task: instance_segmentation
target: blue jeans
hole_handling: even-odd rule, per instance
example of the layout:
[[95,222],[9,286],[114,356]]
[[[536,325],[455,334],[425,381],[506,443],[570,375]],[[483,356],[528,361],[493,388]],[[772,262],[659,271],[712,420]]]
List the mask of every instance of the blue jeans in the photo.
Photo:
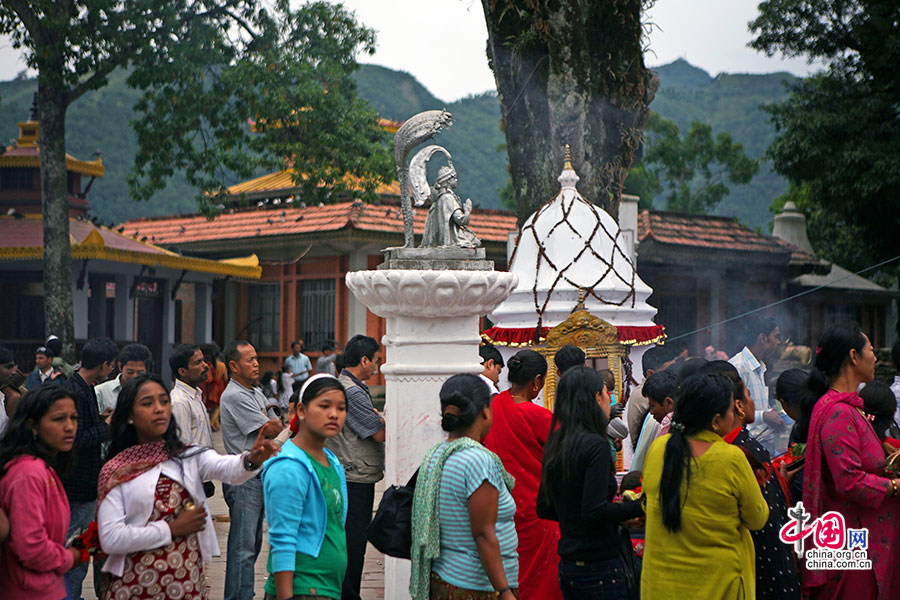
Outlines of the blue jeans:
[[[71,536],[80,533],[87,529],[89,524],[95,520],[96,501],[82,502],[72,501],[70,505],[70,523],[66,537],[67,541]],[[88,563],[83,563],[79,567],[68,572],[65,576],[71,591],[71,598],[78,600],[82,599],[82,584],[87,575]],[[95,592],[99,598],[100,571],[100,565],[94,560],[94,582]]]
[[264,506],[262,482],[258,476],[240,485],[223,484],[223,494],[229,508],[230,520],[226,558],[226,571],[224,587],[224,600],[250,600],[254,595],[255,564],[261,550],[263,530]]
[[561,558],[559,565],[559,578],[564,600],[627,600],[628,592],[624,569],[619,558],[597,561],[574,561]]

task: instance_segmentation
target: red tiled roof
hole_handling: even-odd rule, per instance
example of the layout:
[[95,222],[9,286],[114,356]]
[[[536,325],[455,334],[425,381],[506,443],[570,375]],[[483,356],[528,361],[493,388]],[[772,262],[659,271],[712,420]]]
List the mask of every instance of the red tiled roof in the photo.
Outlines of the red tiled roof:
[[642,242],[649,238],[658,243],[705,249],[730,250],[779,254],[790,254],[790,263],[819,262],[817,257],[773,236],[760,234],[739,223],[733,218],[729,217],[643,210],[639,213],[638,226],[638,239]]
[[[114,231],[101,227],[97,227],[88,221],[70,219],[70,235],[76,243],[81,243],[94,231],[98,232],[103,241],[106,248],[154,254],[172,254],[165,249],[124,236]],[[41,247],[43,243],[43,224],[42,219],[29,216],[24,219],[15,219],[7,217],[0,218],[0,248],[22,248]]]
[[[191,215],[137,219],[124,223],[123,235],[144,237],[156,244],[186,243],[216,240],[307,234],[336,231],[346,228],[376,232],[403,233],[403,219],[397,205],[375,205],[358,202],[345,202],[336,204],[303,208],[291,205],[271,206],[225,211],[211,221],[201,215]],[[507,232],[516,229],[516,218],[514,214],[501,211],[474,209],[472,217],[472,228],[483,241],[506,242]],[[427,209],[416,208],[413,228],[419,235],[423,232]]]

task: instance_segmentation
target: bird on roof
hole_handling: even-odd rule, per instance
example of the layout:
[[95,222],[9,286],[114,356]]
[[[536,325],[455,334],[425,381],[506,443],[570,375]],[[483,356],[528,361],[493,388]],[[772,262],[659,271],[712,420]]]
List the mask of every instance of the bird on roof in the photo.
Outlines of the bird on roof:
[[361,200],[357,199],[353,201],[354,202],[350,205],[353,207],[357,207],[361,206],[362,203]]
[[391,215],[391,211],[392,212],[390,207],[388,207],[386,211],[386,212],[385,216],[388,217]]
[[304,215],[300,214],[295,220],[295,222],[299,222],[299,221],[303,220],[304,216]]
[[256,235],[259,236],[261,232],[261,230],[262,229],[258,228],[256,230]]
[[182,225],[181,225],[179,234],[183,234],[186,230],[186,226]]
[[275,222],[270,218],[266,218],[268,219],[266,220],[269,225],[271,225]]
[[303,209],[307,208],[307,203],[306,205],[305,201],[301,201],[300,206]]
[[116,229],[120,233],[124,232],[126,226],[122,225]]
[[140,240],[140,241],[145,242],[148,240],[148,236],[144,235],[146,236],[141,237]]
[[11,208],[7,211],[7,215],[10,216],[14,217],[16,219],[23,219],[24,215],[18,212],[16,208]]

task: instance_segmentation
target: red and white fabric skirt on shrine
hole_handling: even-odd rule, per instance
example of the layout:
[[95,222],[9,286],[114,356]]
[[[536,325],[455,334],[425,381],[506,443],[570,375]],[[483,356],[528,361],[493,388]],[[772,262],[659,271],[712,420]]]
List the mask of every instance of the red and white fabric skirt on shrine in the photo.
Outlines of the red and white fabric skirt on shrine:
[[[208,600],[203,563],[196,533],[176,538],[169,544],[161,548],[129,554],[126,558],[122,576],[112,578],[103,600]],[[165,476],[160,476],[157,486],[154,507],[149,520],[173,521],[192,498],[180,484]]]

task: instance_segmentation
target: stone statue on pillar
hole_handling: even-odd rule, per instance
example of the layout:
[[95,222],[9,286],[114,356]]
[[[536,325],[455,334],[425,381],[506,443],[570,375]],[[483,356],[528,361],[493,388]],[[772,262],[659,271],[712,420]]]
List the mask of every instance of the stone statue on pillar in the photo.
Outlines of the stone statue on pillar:
[[[417,206],[424,204],[427,198],[431,198],[431,203],[425,224],[423,237],[420,247],[446,247],[477,248],[481,242],[468,226],[472,210],[472,204],[469,198],[464,204],[454,191],[458,182],[457,174],[449,153],[443,147],[431,145],[425,148],[415,155],[410,165],[409,174],[413,197]],[[429,187],[426,175],[426,166],[430,157],[438,150],[447,156],[448,165],[440,168],[433,187]]]

